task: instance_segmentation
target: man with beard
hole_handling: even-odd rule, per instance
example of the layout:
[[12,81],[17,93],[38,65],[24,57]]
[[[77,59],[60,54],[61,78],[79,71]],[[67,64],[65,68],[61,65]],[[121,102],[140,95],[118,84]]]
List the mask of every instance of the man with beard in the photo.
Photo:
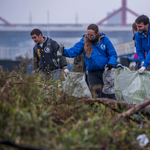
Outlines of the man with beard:
[[[136,51],[139,59],[141,63],[141,67],[138,72],[140,73],[138,74],[142,74],[150,64],[150,37],[149,20],[149,18],[145,15],[140,15],[135,21],[136,23],[138,32],[137,32],[135,37],[136,45]],[[145,53],[146,51],[146,56],[148,57],[145,57]]]
[[[85,35],[84,34],[80,41],[75,44],[72,48],[63,50],[63,56],[70,57],[72,57],[73,58],[78,56],[83,53],[84,61],[86,66],[86,70],[88,70],[88,76],[87,74],[88,82],[89,86],[93,97],[108,97],[108,95],[106,95],[103,93],[102,92],[102,88],[104,84],[103,81],[103,74],[106,64],[109,71],[111,69],[115,66],[117,59],[117,55],[115,50],[114,47],[111,42],[105,34],[99,32],[99,29],[97,25],[95,24],[91,24],[87,27],[87,31]],[[110,94],[109,96],[112,96],[108,98],[111,98],[115,96]]]
[[45,78],[47,79],[52,78],[54,81],[60,78],[61,73],[61,69],[63,69],[66,76],[69,74],[69,70],[68,70],[66,58],[62,56],[63,57],[59,58],[57,56],[57,52],[59,48],[60,47],[58,43],[50,38],[43,36],[42,32],[38,29],[33,29],[30,34],[31,36],[31,37],[36,44],[33,49],[34,65],[34,72],[38,72],[40,70],[45,74]]

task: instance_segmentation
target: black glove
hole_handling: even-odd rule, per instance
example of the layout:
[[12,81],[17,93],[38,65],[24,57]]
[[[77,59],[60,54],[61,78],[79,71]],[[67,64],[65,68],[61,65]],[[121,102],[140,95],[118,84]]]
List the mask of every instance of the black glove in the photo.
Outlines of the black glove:
[[110,70],[113,68],[112,64],[108,64],[107,66],[109,71]]

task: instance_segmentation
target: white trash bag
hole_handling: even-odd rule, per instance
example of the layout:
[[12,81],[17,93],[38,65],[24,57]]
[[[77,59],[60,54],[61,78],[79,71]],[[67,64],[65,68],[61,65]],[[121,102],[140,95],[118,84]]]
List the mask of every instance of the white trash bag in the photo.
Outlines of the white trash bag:
[[69,96],[80,97],[85,97],[92,98],[92,96],[87,84],[85,80],[85,75],[84,73],[74,72],[70,72],[68,76],[67,77],[65,76],[64,75],[65,81],[62,82],[62,87],[63,91],[65,91]]

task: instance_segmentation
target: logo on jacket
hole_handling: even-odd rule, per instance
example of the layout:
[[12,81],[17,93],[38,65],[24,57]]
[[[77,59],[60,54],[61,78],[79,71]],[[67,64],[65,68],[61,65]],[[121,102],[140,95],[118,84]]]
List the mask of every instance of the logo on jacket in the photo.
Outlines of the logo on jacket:
[[100,48],[104,50],[106,49],[106,46],[103,44],[102,45],[101,43]]
[[41,57],[40,49],[37,50],[38,56],[39,57]]
[[48,46],[44,48],[44,50],[47,54],[48,53],[51,51],[49,47]]

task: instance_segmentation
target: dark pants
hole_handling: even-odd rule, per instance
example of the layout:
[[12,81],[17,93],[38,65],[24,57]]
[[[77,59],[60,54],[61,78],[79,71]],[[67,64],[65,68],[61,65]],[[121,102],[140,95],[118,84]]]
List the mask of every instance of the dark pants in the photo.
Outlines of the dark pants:
[[55,84],[57,80],[60,80],[61,78],[61,69],[59,69],[49,72],[45,73],[45,79],[47,80],[51,79],[52,80],[52,84]]
[[102,79],[103,71],[105,70],[100,70],[98,71],[88,71],[88,82],[91,93],[93,98],[96,97],[103,97],[104,95],[104,93],[102,93],[102,88],[104,84],[103,81],[103,77]]
[[135,69],[136,71],[140,69],[141,67],[141,63],[137,61],[135,67]]
[[100,69],[102,70],[94,71],[88,71],[88,82],[91,93],[93,98],[101,98],[101,97],[105,98],[116,99],[115,96],[115,94],[106,94],[102,92],[103,84],[104,86],[103,79],[103,75],[104,69]]

